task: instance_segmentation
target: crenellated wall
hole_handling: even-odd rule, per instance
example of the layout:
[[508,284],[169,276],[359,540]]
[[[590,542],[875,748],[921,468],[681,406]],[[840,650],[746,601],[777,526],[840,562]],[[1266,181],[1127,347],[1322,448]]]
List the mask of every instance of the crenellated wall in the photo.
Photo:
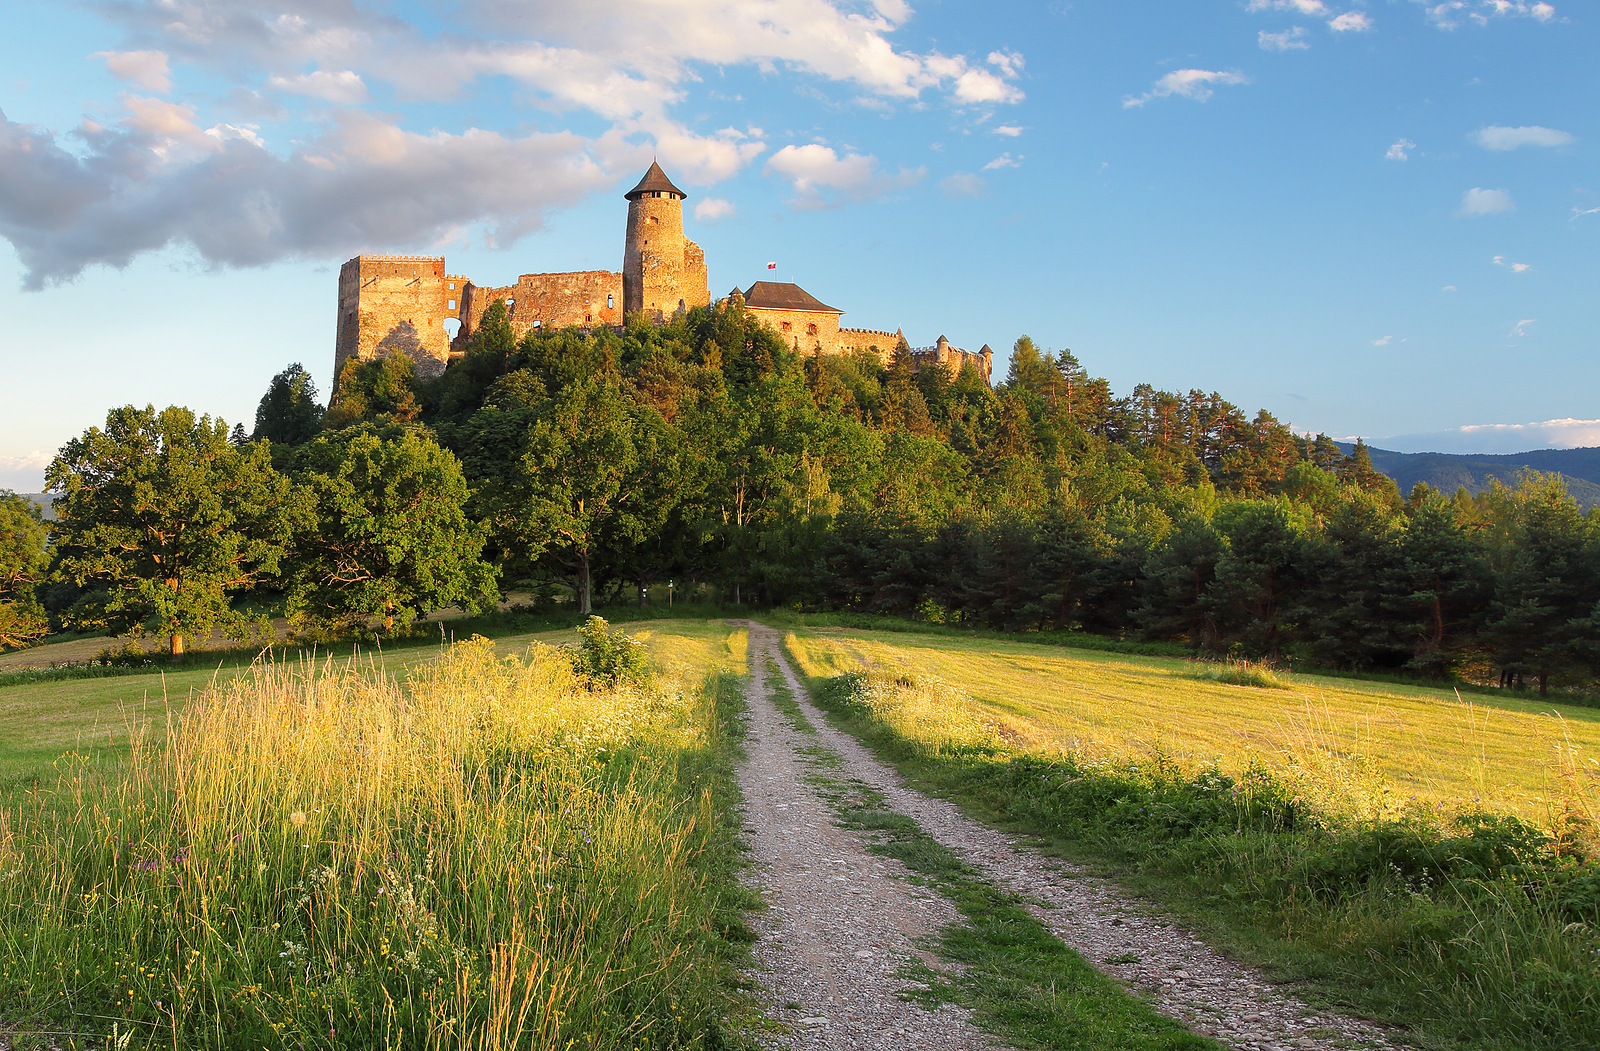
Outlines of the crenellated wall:
[[358,256],[344,263],[340,270],[336,338],[335,378],[351,356],[364,361],[399,352],[411,358],[420,375],[433,376],[442,373],[449,359],[449,337],[443,321],[456,315],[442,256]]

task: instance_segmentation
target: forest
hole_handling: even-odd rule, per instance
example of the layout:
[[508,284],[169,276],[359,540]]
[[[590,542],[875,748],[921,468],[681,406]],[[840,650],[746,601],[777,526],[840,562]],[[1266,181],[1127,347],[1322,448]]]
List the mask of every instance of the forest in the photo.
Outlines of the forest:
[[621,331],[534,330],[518,340],[498,304],[440,379],[421,382],[404,355],[346,363],[325,411],[302,366],[279,373],[262,399],[252,433],[182,408],[121,408],[63,448],[47,474],[57,519],[47,525],[17,497],[0,503],[9,566],[0,575],[0,638],[15,646],[57,629],[143,631],[171,638],[173,650],[217,627],[246,636],[277,610],[310,637],[406,630],[418,614],[445,604],[487,610],[503,592],[527,592],[536,607],[571,602],[578,611],[675,592],[749,607],[855,611],[1005,632],[1064,631],[1181,643],[1204,655],[1566,690],[1586,688],[1600,672],[1600,515],[1583,512],[1557,477],[1530,472],[1479,494],[1397,489],[1359,443],[1348,456],[1325,435],[1301,437],[1264,409],[1250,416],[1214,392],[1171,393],[1142,384],[1120,398],[1071,354],[1016,340],[1004,381],[913,364],[904,345],[885,357],[808,355],[735,305],[691,310],[660,328],[635,319]]

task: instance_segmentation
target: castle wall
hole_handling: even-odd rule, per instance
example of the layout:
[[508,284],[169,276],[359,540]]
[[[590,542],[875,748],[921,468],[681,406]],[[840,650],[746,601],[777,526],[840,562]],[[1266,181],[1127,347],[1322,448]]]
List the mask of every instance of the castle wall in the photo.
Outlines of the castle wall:
[[681,309],[710,305],[710,298],[703,250],[683,234],[681,199],[668,193],[648,194],[629,201],[622,278],[624,311],[628,314],[642,311],[659,324]]
[[839,353],[839,314],[818,311],[787,310],[769,307],[746,306],[746,310],[767,323],[782,336],[786,343],[798,348],[802,354],[809,354],[820,348],[824,354]]
[[620,326],[624,317],[622,275],[614,272],[591,271],[566,273],[521,275],[515,285],[495,288],[477,286],[469,282],[464,289],[460,313],[461,325],[455,345],[459,354],[465,340],[478,328],[483,314],[494,301],[508,302],[511,327],[518,337],[535,328]]
[[448,289],[443,257],[419,256],[358,256],[342,264],[339,282],[335,378],[350,356],[365,361],[400,352],[411,358],[421,376],[440,375],[449,359],[449,338],[443,321],[457,315],[455,293]]

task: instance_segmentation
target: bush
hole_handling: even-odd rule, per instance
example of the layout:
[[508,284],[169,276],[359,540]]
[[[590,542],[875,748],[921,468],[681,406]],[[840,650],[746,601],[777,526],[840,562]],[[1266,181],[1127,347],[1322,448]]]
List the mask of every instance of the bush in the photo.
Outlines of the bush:
[[613,629],[604,618],[592,616],[577,629],[583,641],[574,655],[574,669],[593,684],[614,685],[622,684],[643,685],[648,677],[648,656],[643,645],[620,629]]

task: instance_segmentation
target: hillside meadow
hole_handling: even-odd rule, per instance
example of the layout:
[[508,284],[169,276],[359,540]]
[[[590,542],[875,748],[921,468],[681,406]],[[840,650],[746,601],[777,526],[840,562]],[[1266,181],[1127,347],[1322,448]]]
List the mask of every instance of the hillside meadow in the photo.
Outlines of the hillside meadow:
[[1447,806],[1481,805],[1547,826],[1570,806],[1600,810],[1600,710],[1425,687],[1294,674],[1281,689],[1223,684],[1201,678],[1212,666],[1171,658],[1118,655],[1001,640],[877,633],[837,628],[796,628],[788,634],[787,647],[805,674],[818,680],[852,672],[894,670],[942,679],[970,699],[973,715],[1016,751],[1048,756],[1064,754],[1135,759],[1158,754],[1185,762],[1216,762],[1235,773],[1254,763],[1305,774],[1324,789],[1324,802],[1341,803],[1368,817],[1396,812],[1415,800]]

